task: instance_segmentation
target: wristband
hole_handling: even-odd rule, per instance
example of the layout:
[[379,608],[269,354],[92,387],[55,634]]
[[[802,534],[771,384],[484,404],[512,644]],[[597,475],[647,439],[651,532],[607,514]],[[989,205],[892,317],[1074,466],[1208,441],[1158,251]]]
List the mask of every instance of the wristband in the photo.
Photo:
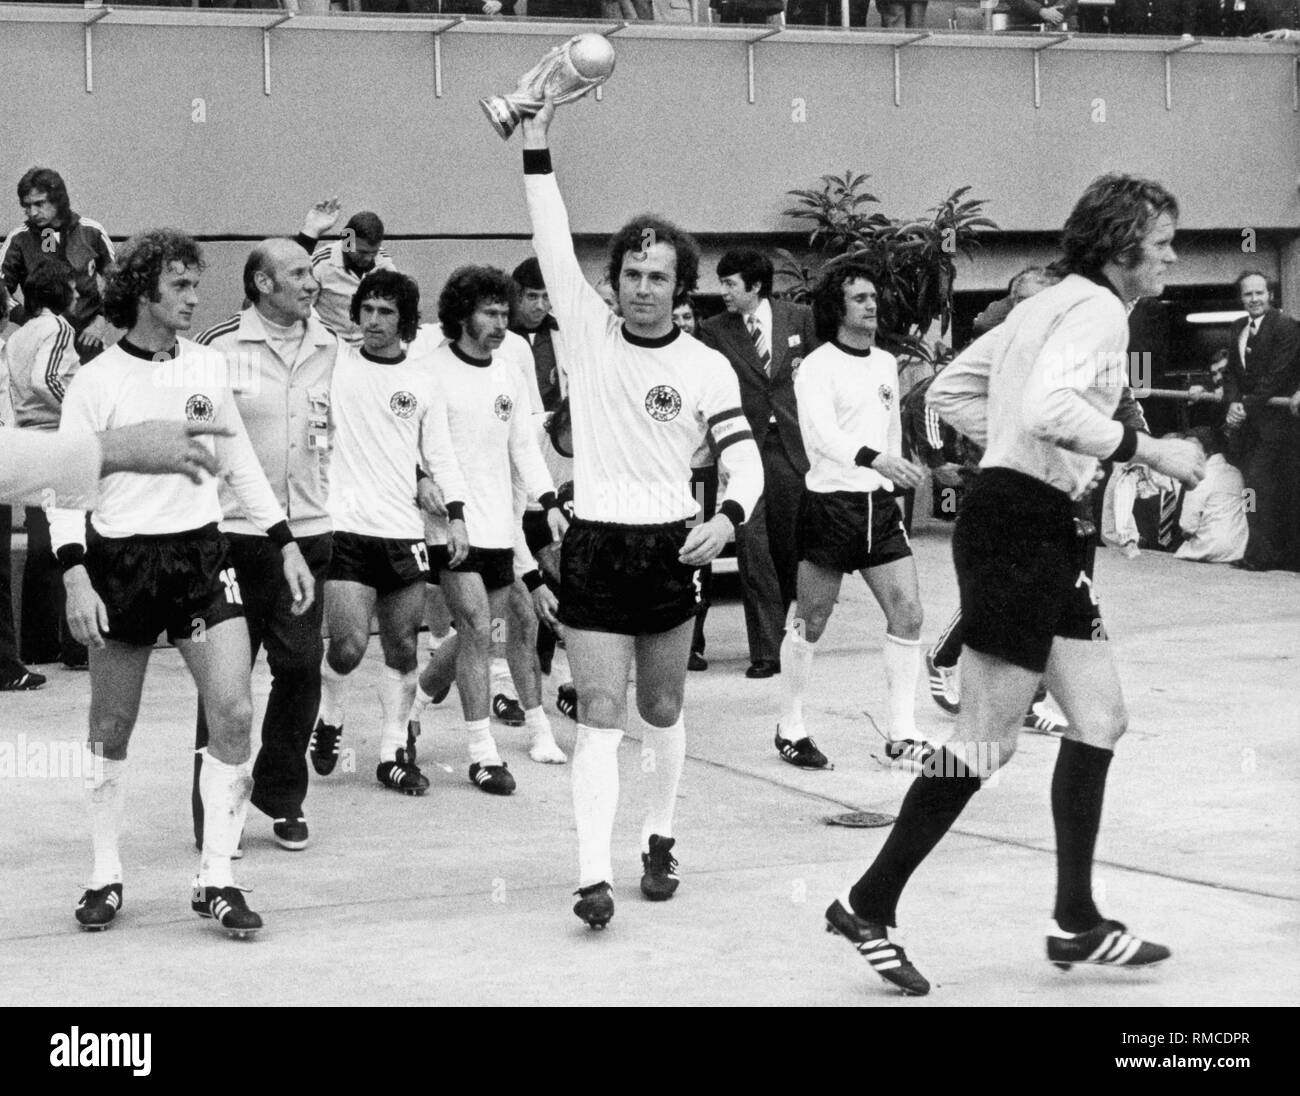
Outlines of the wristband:
[[732,499],[726,499],[718,506],[717,513],[725,515],[731,522],[735,528],[739,528],[745,520],[745,512],[741,504]]
[[550,149],[523,149],[523,161],[525,174],[548,174],[553,172]]
[[1138,432],[1131,427],[1124,425],[1122,439],[1119,445],[1106,459],[1121,463],[1125,463],[1133,459],[1136,453],[1138,442]]
[[287,521],[282,520],[266,530],[266,535],[276,546],[282,550],[295,541]]
[[870,468],[875,460],[881,453],[867,446],[863,446],[858,451],[855,457],[855,464],[862,467]]
[[521,578],[530,594],[546,583],[538,570],[534,569],[524,574]]
[[558,509],[560,505],[555,491],[548,491],[539,496],[537,500],[544,510]]
[[448,521],[465,521],[464,510],[465,504],[462,500],[445,503]]
[[81,544],[67,544],[60,547],[55,554],[64,574],[77,566],[84,565],[85,553],[85,546]]

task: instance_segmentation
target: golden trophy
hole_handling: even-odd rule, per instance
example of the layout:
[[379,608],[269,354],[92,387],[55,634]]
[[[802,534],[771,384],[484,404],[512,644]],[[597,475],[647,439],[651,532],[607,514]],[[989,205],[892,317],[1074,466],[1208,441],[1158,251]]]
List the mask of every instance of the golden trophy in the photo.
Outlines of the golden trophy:
[[607,38],[599,34],[585,33],[573,37],[548,52],[520,81],[516,90],[506,95],[494,95],[480,99],[480,105],[493,126],[503,139],[508,139],[524,118],[540,111],[548,92],[558,105],[578,99],[609,78],[615,66],[615,53]]

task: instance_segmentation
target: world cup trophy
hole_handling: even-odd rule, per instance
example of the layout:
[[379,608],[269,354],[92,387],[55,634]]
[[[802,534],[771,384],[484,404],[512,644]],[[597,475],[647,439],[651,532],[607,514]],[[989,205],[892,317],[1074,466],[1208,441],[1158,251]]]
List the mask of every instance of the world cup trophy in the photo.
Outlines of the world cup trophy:
[[506,95],[495,95],[480,99],[480,105],[493,126],[503,139],[508,139],[524,118],[540,111],[549,92],[557,105],[576,100],[604,82],[613,73],[615,58],[613,47],[603,35],[586,33],[573,37],[548,52],[520,81],[516,90]]

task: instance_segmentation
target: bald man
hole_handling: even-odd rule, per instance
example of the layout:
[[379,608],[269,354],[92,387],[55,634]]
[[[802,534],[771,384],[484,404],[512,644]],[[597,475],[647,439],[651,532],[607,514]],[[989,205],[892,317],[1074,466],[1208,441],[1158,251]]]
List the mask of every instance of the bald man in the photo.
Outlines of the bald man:
[[[320,589],[333,545],[327,506],[327,463],[330,440],[329,395],[338,342],[311,309],[319,288],[308,254],[291,239],[262,240],[249,255],[243,274],[244,294],[251,305],[201,334],[197,341],[222,352],[247,434]],[[223,483],[222,494],[223,523],[244,601],[253,659],[264,645],[273,681],[262,727],[262,744],[254,766],[251,804],[271,819],[276,842],[290,851],[305,848],[310,838],[302,807],[308,787],[306,751],[320,700],[322,597],[306,613],[294,616],[286,583],[278,580],[280,550],[244,517],[241,507]],[[195,838],[202,845],[203,811],[197,788],[203,755],[196,752],[193,801]],[[195,741],[200,750],[207,744],[207,727],[201,710]]]

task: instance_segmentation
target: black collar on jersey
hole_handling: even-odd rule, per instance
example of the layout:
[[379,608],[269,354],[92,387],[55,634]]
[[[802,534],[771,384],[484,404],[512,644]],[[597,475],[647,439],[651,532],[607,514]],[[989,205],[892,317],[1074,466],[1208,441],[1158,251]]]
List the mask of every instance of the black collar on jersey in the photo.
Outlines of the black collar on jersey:
[[851,347],[841,342],[835,337],[831,341],[834,346],[846,354],[857,357],[869,357],[875,350],[874,346],[864,349]]
[[491,365],[493,360],[491,356],[485,359],[472,356],[464,352],[459,346],[457,342],[454,341],[449,344],[454,355],[460,360],[469,365],[480,368],[485,368]]
[[658,337],[644,337],[635,335],[627,330],[626,323],[621,329],[625,340],[636,346],[647,348],[661,348],[669,345],[680,336],[681,330],[675,324],[666,335]]
[[175,344],[167,350],[157,352],[145,350],[124,337],[117,344],[125,352],[131,356],[148,361],[159,361],[172,360],[178,356],[179,350],[179,343]]
[[396,357],[388,358],[379,357],[371,354],[364,347],[360,347],[360,355],[366,360],[378,364],[397,364],[402,362],[406,359],[406,355],[405,351],[401,351]]

